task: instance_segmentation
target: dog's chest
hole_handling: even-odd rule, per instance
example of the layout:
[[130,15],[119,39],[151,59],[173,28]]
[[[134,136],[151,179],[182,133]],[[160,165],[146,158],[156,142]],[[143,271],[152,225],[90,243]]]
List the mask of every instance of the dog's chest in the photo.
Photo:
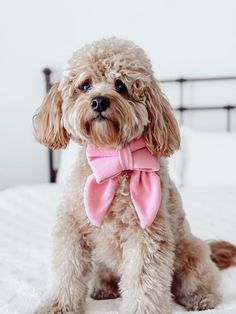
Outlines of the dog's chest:
[[134,226],[140,224],[132,202],[130,197],[129,188],[129,173],[125,172],[120,178],[119,186],[117,190],[111,206],[108,211],[103,224],[100,228],[96,228],[95,234],[94,232],[93,236],[93,240],[95,244],[94,255],[96,259],[102,262],[108,262],[107,259],[109,257],[112,269],[114,265],[121,260],[122,249],[123,245],[129,237],[131,229],[130,226]]
[[130,196],[130,171],[126,171],[121,174],[119,180],[119,184],[114,198],[106,216],[104,223],[104,228],[108,228],[108,229],[112,228],[115,232],[115,234],[123,232],[128,226],[136,224],[138,221],[138,217],[136,213],[135,209]]

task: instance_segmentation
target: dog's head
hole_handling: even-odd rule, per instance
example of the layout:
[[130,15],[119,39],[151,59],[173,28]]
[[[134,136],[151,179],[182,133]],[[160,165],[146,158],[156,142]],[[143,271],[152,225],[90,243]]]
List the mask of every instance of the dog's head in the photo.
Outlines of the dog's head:
[[151,65],[143,50],[129,41],[112,38],[107,40],[102,40],[84,47],[72,56],[60,82],[55,84],[50,90],[38,112],[34,117],[35,135],[39,142],[53,149],[57,149],[66,146],[70,138],[84,145],[89,144],[97,146],[118,147],[144,134],[147,146],[151,152],[166,156],[171,154],[179,148],[180,140],[178,127],[170,106],[160,89],[152,71]]

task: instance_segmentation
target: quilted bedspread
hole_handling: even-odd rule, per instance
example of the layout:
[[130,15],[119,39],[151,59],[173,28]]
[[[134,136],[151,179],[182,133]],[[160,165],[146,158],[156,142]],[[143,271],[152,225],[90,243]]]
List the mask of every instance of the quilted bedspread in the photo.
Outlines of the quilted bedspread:
[[[33,312],[45,291],[50,272],[50,236],[54,220],[56,208],[60,198],[61,190],[58,185],[42,185],[17,187],[0,192],[0,314],[28,314]],[[183,189],[182,194],[187,215],[194,233],[204,239],[224,239],[236,243],[236,193],[235,189],[218,190],[214,189]],[[221,272],[222,279],[220,287],[223,297],[222,303],[215,309],[205,313],[236,314],[236,267]],[[88,300],[87,314],[117,313],[120,300],[108,301],[98,301]],[[182,307],[174,305],[174,314],[186,312]]]

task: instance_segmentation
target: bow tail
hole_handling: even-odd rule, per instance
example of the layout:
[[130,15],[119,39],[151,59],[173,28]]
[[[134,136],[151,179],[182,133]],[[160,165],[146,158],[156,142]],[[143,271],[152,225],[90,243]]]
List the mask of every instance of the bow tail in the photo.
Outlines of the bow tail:
[[118,184],[118,178],[113,178],[108,180],[98,184],[93,174],[87,178],[84,189],[84,200],[85,208],[87,215],[89,219],[94,225],[99,226],[103,223],[104,218],[111,204],[115,194]]
[[153,222],[156,216],[160,206],[161,200],[161,187],[160,180],[159,176],[155,173],[151,172],[137,171],[137,170],[132,173],[130,180],[130,192],[132,201],[135,207],[136,211],[141,223],[141,226],[143,229],[150,226]]

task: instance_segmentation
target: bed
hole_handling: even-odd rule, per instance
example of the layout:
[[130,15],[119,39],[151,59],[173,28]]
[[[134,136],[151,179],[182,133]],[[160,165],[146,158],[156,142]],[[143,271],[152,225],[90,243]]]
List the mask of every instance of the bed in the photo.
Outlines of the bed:
[[[63,188],[58,184],[45,184],[32,186],[23,186],[5,190],[0,193],[0,277],[0,314],[29,314],[33,312],[46,288],[50,272],[50,252],[51,242],[50,237],[57,205],[60,199]],[[180,188],[186,212],[193,231],[198,236],[204,239],[224,239],[236,243],[236,219],[229,219],[235,216],[236,197],[235,188],[230,189],[204,188]],[[221,272],[222,280],[220,288],[223,295],[223,301],[216,309],[207,312],[211,313],[230,314],[236,313],[236,267]],[[117,313],[119,299],[112,301],[100,301],[88,300],[87,314],[93,314]],[[185,313],[184,309],[179,306],[174,305],[174,313]]]
[[[50,280],[51,231],[53,226],[56,209],[62,195],[63,187],[75,161],[74,157],[79,147],[72,142],[61,155],[59,170],[55,169],[55,156],[50,150],[49,155],[50,183],[39,185],[20,186],[0,192],[0,314],[30,314],[36,308]],[[184,207],[193,232],[197,236],[205,240],[218,239],[223,239],[236,244],[236,220],[235,216],[236,204],[236,168],[235,164],[236,156],[236,132],[200,132],[184,127],[181,129],[182,135],[182,150],[170,160],[170,171],[173,178],[180,190],[183,200]],[[222,281],[219,288],[223,297],[221,304],[215,309],[205,313],[224,314],[236,314],[236,266],[221,272]],[[119,299],[108,301],[94,301],[88,297],[87,304],[87,314],[107,314],[118,313]],[[224,105],[219,108],[227,113],[227,131],[230,131],[231,125],[230,113],[236,107],[231,105]],[[174,304],[174,314],[185,313],[184,309],[178,305]],[[182,104],[179,108],[180,117],[183,121],[183,113],[189,109]],[[50,88],[50,79],[49,72],[45,71],[47,87]],[[173,80],[183,88],[183,79]],[[220,141],[222,154],[218,154]],[[204,149],[204,156],[198,153]]]

